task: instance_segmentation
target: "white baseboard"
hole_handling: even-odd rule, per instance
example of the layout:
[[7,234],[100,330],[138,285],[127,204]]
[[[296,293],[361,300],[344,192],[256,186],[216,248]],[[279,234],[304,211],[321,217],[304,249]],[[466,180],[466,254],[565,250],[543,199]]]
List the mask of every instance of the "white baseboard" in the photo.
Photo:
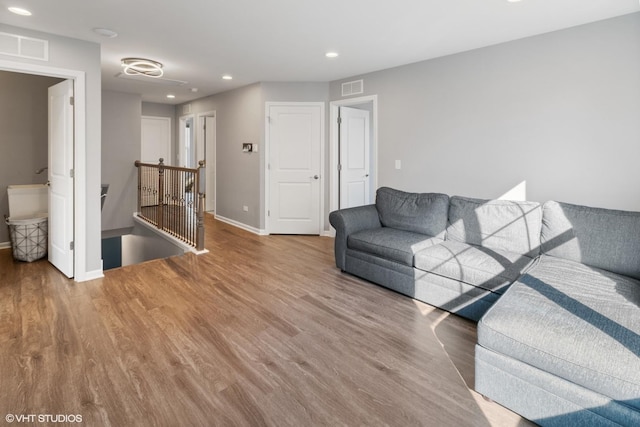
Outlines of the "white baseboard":
[[330,237],[335,238],[335,229],[331,228],[333,229],[328,230],[324,230],[321,232],[321,236],[326,237]]
[[85,272],[79,277],[78,276],[74,277],[74,281],[79,282],[83,282],[101,278],[105,277],[104,276],[103,271],[104,270],[101,269],[97,270]]
[[216,214],[214,215],[216,219],[244,230],[259,235],[267,235],[268,233],[264,230],[253,227],[245,224]]
[[0,249],[6,249],[11,248],[11,243],[9,242],[0,242]]

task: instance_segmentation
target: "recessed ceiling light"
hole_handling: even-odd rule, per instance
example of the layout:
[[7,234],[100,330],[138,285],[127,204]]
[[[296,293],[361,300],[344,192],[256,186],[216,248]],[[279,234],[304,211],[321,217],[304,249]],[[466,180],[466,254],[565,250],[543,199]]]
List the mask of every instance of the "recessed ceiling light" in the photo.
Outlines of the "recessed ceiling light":
[[32,14],[30,11],[22,8],[16,7],[9,7],[8,10],[13,13],[16,14],[24,16],[31,16]]
[[94,28],[93,30],[95,33],[108,38],[114,38],[118,36],[118,33],[112,30],[105,28]]
[[166,97],[170,99],[174,99],[175,97],[175,95],[171,94],[167,94]]
[[227,80],[231,80],[234,78],[230,75],[224,75],[223,74],[222,79]]
[[328,58],[335,58],[339,56],[340,55],[336,52],[328,52],[324,55]]

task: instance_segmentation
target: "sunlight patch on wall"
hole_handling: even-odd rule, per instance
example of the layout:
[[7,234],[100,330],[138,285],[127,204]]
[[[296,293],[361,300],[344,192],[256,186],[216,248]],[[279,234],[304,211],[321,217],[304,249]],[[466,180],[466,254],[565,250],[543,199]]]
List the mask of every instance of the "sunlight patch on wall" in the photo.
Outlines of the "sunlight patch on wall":
[[520,183],[509,190],[498,198],[500,200],[527,201],[526,180]]

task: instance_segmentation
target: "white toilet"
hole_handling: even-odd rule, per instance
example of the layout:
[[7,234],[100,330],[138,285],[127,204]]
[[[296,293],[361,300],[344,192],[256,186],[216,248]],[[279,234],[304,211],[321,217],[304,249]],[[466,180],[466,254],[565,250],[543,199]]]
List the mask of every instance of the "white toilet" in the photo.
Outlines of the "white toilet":
[[37,217],[42,217],[42,214],[48,214],[48,186],[45,184],[30,184],[28,185],[9,185],[7,189],[9,208],[9,215],[10,219],[21,219]]
[[9,208],[9,216],[6,220],[10,233],[14,259],[30,262],[44,257],[47,253],[48,241],[48,186],[44,184],[31,184],[29,185],[9,185],[7,189]]

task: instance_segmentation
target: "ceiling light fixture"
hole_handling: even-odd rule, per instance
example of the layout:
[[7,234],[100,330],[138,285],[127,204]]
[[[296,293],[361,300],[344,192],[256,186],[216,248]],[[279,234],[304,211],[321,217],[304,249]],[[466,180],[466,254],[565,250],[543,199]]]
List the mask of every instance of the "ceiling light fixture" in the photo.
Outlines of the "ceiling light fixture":
[[128,75],[153,77],[154,78],[158,78],[163,76],[163,64],[159,62],[142,58],[123,58],[120,63],[124,68],[124,73]]
[[234,78],[230,75],[224,75],[223,74],[222,79],[227,80],[231,80]]
[[114,38],[118,36],[118,33],[112,30],[105,28],[94,28],[93,30],[95,33],[108,38]]
[[13,13],[16,14],[24,16],[31,16],[32,14],[30,11],[22,8],[16,7],[8,7],[8,10]]
[[166,97],[170,99],[174,99],[176,96],[172,94],[167,94]]
[[340,55],[336,52],[328,52],[324,55],[328,58],[335,58],[339,56]]

